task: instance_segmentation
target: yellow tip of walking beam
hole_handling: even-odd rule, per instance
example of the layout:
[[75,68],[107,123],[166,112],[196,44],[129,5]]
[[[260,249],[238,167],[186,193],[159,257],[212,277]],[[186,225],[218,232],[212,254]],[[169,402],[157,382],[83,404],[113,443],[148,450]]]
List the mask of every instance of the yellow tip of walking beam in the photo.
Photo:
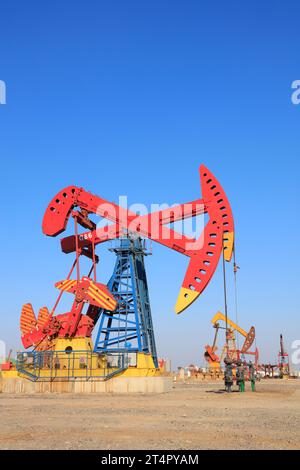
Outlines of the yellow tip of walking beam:
[[178,299],[175,308],[176,315],[181,313],[189,307],[200,295],[200,293],[190,289],[186,288],[181,288]]
[[234,240],[235,236],[234,232],[227,232],[229,233],[224,233],[223,241],[224,251],[224,255],[225,261],[230,262],[232,258],[234,247]]

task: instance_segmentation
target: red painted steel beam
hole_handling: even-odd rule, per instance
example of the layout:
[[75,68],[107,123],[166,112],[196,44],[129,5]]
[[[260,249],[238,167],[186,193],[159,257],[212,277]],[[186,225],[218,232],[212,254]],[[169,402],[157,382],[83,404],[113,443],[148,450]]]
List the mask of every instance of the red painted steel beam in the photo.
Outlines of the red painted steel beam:
[[[188,269],[182,285],[176,307],[176,312],[180,313],[192,304],[205,289],[210,281],[217,267],[224,246],[225,261],[231,261],[234,243],[234,224],[232,212],[228,199],[222,187],[216,178],[203,164],[200,168],[200,176],[202,191],[202,198],[187,204],[179,205],[173,208],[142,216],[74,186],[69,187],[61,191],[51,202],[46,211],[43,222],[43,232],[49,236],[57,236],[65,230],[73,210],[78,207],[88,213],[96,214],[114,223],[115,224],[79,235],[78,244],[79,248],[88,247],[93,243],[97,245],[106,241],[129,235],[140,236],[150,239],[189,257],[190,261]],[[201,235],[197,240],[184,236],[165,226],[166,224],[196,216],[202,214],[208,214],[210,219]],[[76,239],[73,235],[62,240],[62,250],[67,253],[76,251]]]

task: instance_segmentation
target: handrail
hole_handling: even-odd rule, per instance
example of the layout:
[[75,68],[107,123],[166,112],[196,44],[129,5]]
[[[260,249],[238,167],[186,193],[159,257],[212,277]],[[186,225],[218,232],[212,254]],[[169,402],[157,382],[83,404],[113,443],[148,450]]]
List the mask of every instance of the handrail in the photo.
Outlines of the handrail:
[[101,354],[97,354],[85,351],[74,351],[68,355],[65,351],[35,351],[19,353],[17,359],[17,370],[19,374],[24,376],[34,382],[69,382],[76,381],[80,382],[97,381],[106,381],[120,374],[128,369],[128,360],[126,351],[120,353],[110,354],[111,359],[116,358],[116,366],[107,364],[103,367],[99,366],[97,359],[101,357]]

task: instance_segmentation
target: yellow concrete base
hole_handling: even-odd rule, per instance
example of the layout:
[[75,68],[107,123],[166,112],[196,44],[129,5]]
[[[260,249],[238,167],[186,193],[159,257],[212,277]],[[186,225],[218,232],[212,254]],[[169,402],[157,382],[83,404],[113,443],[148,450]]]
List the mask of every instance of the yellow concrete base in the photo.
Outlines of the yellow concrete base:
[[[10,379],[14,379],[19,378],[19,375],[16,369],[14,368],[9,371],[3,372],[2,370],[2,374],[1,372],[3,378]],[[0,380],[1,382],[1,378],[0,376]]]
[[72,350],[73,351],[90,351],[90,353],[93,349],[93,344],[91,338],[81,337],[83,338],[70,338],[66,339],[62,338],[58,338],[55,342],[55,346],[53,350],[62,352],[67,350],[68,349]]
[[221,367],[220,362],[211,362],[209,365],[209,372],[216,372],[220,373],[221,371]]
[[[47,357],[47,353],[45,353],[44,362],[43,366],[39,369],[38,374],[40,378],[46,380],[54,377],[58,381],[66,380],[71,377],[82,378],[82,380],[87,377],[95,380],[113,374],[117,374],[120,367],[118,364],[113,365],[110,361],[110,355],[93,354],[93,346],[91,338],[74,338],[72,339],[57,339],[54,348],[54,357],[58,364],[53,364],[53,360]],[[118,377],[161,377],[161,371],[155,367],[151,354],[137,353],[134,356],[134,364],[129,364],[125,370],[120,370]],[[36,375],[37,371],[29,366],[25,369],[30,373]],[[14,377],[15,371],[6,372],[6,378]],[[23,378],[27,378],[24,373]]]
[[4,378],[0,379],[0,391],[4,394],[22,394],[26,395],[39,394],[62,393],[77,394],[105,393],[118,394],[158,394],[167,393],[172,390],[173,383],[172,378],[168,377],[117,377],[105,382],[43,382],[37,382],[35,383],[23,378]]
[[[167,378],[163,377],[161,371],[155,367],[151,354],[135,353],[127,357],[123,367],[118,363],[119,356],[97,354],[93,353],[93,346],[91,338],[75,338],[73,339],[57,339],[54,349],[41,357],[41,367],[37,370],[30,354],[24,355],[23,372],[18,373],[15,369],[2,373],[3,384],[2,388],[4,393],[43,393],[47,392],[60,393],[96,393],[100,392],[107,393],[162,393],[169,390],[169,382]],[[37,382],[31,382],[30,377],[38,378]],[[105,381],[104,377],[112,377]],[[114,357],[117,362],[112,362]]]

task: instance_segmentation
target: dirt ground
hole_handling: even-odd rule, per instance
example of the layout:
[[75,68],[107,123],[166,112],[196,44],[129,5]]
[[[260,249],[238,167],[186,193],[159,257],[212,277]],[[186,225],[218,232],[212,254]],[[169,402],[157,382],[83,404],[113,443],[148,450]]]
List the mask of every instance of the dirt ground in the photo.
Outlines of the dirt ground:
[[214,449],[300,449],[300,381],[282,381],[270,380],[259,383],[255,394],[248,391],[244,394],[234,393],[228,395],[221,391],[222,384],[193,383],[177,384],[171,393],[163,395],[130,395],[126,396],[98,395],[81,396],[67,395],[19,396],[0,395],[0,448],[8,450],[13,449],[52,449],[143,450],[191,450]]

